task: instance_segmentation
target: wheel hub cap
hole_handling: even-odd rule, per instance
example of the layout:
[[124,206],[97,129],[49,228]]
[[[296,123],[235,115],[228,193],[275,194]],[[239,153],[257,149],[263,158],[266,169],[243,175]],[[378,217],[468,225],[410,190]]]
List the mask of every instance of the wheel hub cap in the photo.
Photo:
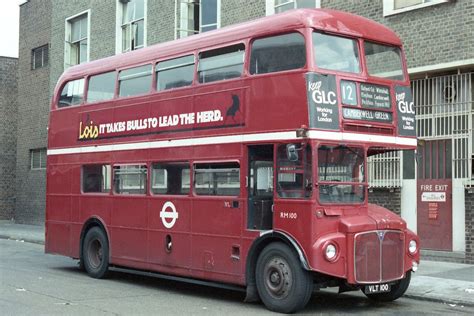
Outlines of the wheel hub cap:
[[267,289],[271,296],[278,299],[282,299],[288,296],[290,288],[291,288],[293,281],[291,270],[289,269],[289,265],[285,259],[280,257],[276,257],[269,261],[265,266],[265,285]]

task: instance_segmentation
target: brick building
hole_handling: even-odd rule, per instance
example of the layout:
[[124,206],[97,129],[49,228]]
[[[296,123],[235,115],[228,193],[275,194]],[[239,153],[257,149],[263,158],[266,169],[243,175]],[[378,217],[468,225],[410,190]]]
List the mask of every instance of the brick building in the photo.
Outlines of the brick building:
[[46,159],[47,130],[50,94],[49,89],[50,76],[49,69],[49,50],[51,35],[51,1],[29,1],[20,6],[20,31],[18,77],[18,118],[16,164],[16,204],[14,218],[18,223],[28,223],[41,224],[44,220],[45,196],[46,179],[45,175]]
[[17,78],[18,58],[0,57],[0,149],[0,219],[12,219],[15,207],[15,168],[16,156],[17,104],[16,100],[17,94]]
[[[396,152],[372,157],[369,162],[370,200],[382,205],[403,216],[412,230],[418,230],[429,249],[424,255],[463,262],[474,262],[473,227],[473,128],[474,12],[474,2],[467,0],[362,0],[358,1],[328,0],[203,0],[199,1],[181,0],[107,0],[101,1],[85,0],[65,1],[30,0],[21,6],[20,25],[20,46],[18,96],[18,136],[16,174],[16,209],[13,217],[19,222],[42,224],[44,213],[45,178],[44,157],[49,100],[57,80],[65,68],[75,64],[89,61],[174,39],[299,7],[317,7],[343,10],[366,17],[386,25],[398,33],[404,43],[417,111],[418,133],[421,143],[417,152]],[[444,193],[444,201],[430,201],[426,196],[433,196],[431,191],[436,191],[434,195]],[[427,233],[437,230],[436,236],[442,236],[443,244],[437,244]]]

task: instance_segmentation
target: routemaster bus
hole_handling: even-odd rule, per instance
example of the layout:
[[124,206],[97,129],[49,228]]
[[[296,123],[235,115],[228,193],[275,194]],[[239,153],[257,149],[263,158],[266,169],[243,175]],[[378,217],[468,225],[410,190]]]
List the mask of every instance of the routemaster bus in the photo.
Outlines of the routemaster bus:
[[416,148],[414,109],[401,41],[394,32],[375,22],[355,15],[331,10],[303,9],[287,12],[75,66],[66,70],[57,83],[50,111],[47,169],[46,252],[79,259],[80,264],[93,278],[104,278],[110,268],[126,269],[210,284],[239,287],[246,290],[246,301],[261,300],[270,311],[293,312],[305,307],[314,290],[338,286],[340,291],[361,290],[372,300],[391,301],[403,295],[419,262],[419,239],[399,216],[382,207],[368,203],[367,157],[389,151]]

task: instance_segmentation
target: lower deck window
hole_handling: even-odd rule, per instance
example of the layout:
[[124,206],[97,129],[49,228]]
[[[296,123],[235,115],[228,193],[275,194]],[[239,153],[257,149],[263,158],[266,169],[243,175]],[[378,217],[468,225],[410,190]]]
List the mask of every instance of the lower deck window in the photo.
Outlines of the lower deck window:
[[194,171],[194,189],[196,194],[201,195],[226,196],[236,196],[240,194],[240,167],[238,163],[234,162],[230,162],[228,163],[218,163],[196,164]]
[[103,193],[110,192],[111,186],[110,180],[111,170],[111,166],[109,165],[95,164],[97,165],[86,165],[82,167],[82,191],[85,193]]
[[157,163],[152,165],[151,174],[152,177],[151,182],[151,192],[154,194],[181,195],[185,195],[189,193],[190,185],[190,174],[189,165],[182,163]]
[[147,165],[126,165],[122,166],[113,166],[114,178],[114,192],[121,194],[145,194],[147,185]]

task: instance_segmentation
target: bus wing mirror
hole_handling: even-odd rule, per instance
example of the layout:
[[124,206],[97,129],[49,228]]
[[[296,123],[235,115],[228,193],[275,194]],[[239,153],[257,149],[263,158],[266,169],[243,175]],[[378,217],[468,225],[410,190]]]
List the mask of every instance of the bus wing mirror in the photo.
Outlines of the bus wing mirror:
[[299,160],[299,159],[296,146],[295,144],[287,144],[286,147],[287,155],[287,159],[290,161],[294,162]]

